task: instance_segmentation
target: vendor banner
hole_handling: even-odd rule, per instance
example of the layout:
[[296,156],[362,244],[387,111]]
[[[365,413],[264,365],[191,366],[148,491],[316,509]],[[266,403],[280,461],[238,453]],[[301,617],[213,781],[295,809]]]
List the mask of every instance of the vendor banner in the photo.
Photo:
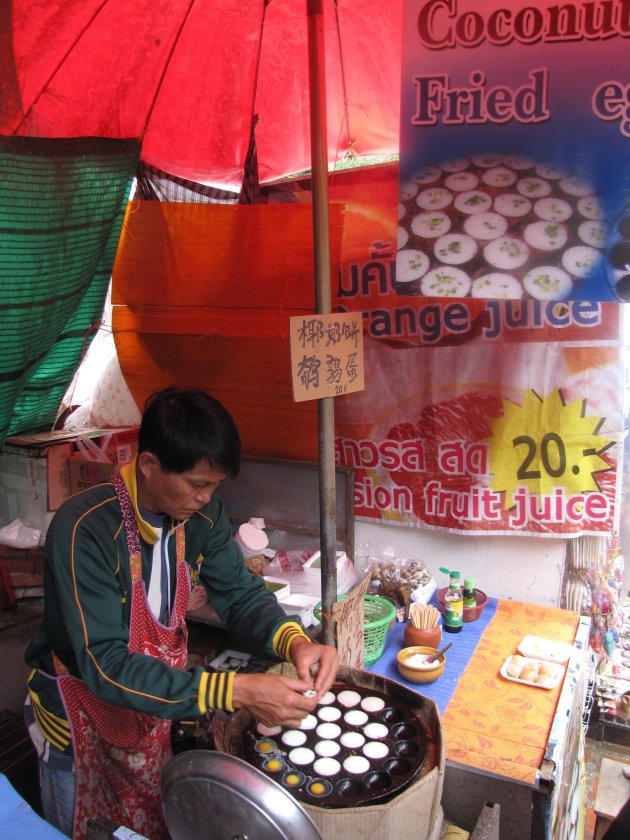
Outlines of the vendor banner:
[[618,528],[620,463],[622,456],[623,418],[621,405],[622,381],[618,347],[540,342],[489,345],[479,338],[466,345],[425,348],[365,338],[365,362],[370,374],[365,391],[336,401],[336,456],[338,463],[355,467],[355,516],[389,523],[462,532],[557,536],[610,533]]
[[550,0],[404,0],[400,175],[396,279],[397,294],[459,298],[630,301],[630,0],[576,0],[562,3]]
[[605,534],[617,529],[619,514],[619,478],[624,427],[621,321],[623,307],[613,302],[428,298],[396,295],[395,232],[395,190],[392,174],[382,170],[353,175],[351,199],[346,201],[342,253],[335,305],[340,311],[363,312],[366,391],[335,400],[336,462],[355,468],[355,515],[361,519],[476,534],[537,534],[551,537],[582,534]]

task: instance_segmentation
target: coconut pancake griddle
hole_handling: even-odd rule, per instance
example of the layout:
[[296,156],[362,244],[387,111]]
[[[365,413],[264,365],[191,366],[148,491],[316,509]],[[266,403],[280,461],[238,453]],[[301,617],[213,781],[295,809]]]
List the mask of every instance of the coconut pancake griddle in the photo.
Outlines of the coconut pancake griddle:
[[321,835],[306,811],[284,788],[242,759],[225,753],[207,750],[192,750],[178,755],[165,764],[162,776],[161,789],[165,821],[172,840],[302,840],[322,840]]
[[[404,702],[371,688],[336,683],[331,690],[334,700],[316,708],[317,725],[309,729],[291,730],[292,734],[301,733],[302,743],[294,745],[286,744],[282,738],[290,731],[286,728],[274,735],[261,734],[257,721],[251,720],[243,732],[242,741],[243,757],[268,777],[274,779],[297,799],[307,804],[330,808],[352,807],[388,801],[410,783],[420,771],[426,756],[427,735],[423,721]],[[364,737],[362,743],[346,747],[343,742],[345,733],[355,733]],[[322,740],[339,748],[337,753],[319,753]],[[341,701],[354,693],[360,698],[351,706],[344,705]],[[341,731],[327,738],[326,725],[333,723]],[[301,750],[311,751],[314,760],[304,762],[305,753]],[[369,709],[376,699],[380,700],[383,708]],[[330,759],[336,763],[338,770],[331,772]],[[332,720],[331,709],[340,713]],[[350,722],[355,715],[357,722]]]

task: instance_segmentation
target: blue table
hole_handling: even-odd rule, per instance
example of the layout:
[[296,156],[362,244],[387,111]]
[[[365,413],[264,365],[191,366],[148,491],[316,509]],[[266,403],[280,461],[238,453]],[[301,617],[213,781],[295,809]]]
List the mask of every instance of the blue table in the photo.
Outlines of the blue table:
[[[498,602],[496,598],[490,598],[479,619],[464,624],[460,633],[443,633],[441,647],[451,641],[452,646],[446,655],[445,669],[442,675],[433,683],[419,685],[403,678],[398,670],[396,658],[398,652],[405,644],[403,639],[405,622],[396,623],[388,634],[382,656],[366,670],[394,680],[432,699],[438,706],[441,715],[443,714],[454,692],[460,677],[467,665],[484,631],[494,616]],[[434,596],[431,602],[440,607]]]
[[5,775],[0,773],[0,836],[17,840],[69,840],[66,836],[39,816],[15,790]]

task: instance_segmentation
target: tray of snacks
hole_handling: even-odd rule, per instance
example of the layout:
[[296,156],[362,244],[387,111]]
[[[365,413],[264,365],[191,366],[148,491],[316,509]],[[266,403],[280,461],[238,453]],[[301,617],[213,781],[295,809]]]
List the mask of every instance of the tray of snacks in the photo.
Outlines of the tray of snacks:
[[518,646],[519,653],[527,657],[559,663],[567,663],[573,651],[573,646],[566,643],[556,642],[552,640],[539,637],[532,635],[526,635]]
[[561,664],[523,656],[519,654],[512,654],[505,660],[499,672],[505,679],[538,688],[551,689],[556,687],[562,679],[564,674],[564,666]]

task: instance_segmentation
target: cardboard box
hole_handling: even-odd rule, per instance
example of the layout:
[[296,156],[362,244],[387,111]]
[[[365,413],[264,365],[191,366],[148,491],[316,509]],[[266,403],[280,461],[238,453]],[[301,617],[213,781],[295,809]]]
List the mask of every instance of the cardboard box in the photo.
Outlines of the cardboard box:
[[[42,450],[8,446],[3,446],[0,450],[0,528],[18,519],[26,526],[44,533],[52,516],[48,501],[48,462],[46,452]],[[64,483],[64,479],[58,476],[53,480],[55,485]]]
[[323,840],[364,840],[369,837],[397,840],[436,840],[440,837],[443,820],[443,811],[439,800],[443,785],[443,772],[434,767],[427,776],[421,777],[388,803],[350,808],[326,809],[304,804],[305,809],[318,828]]
[[77,456],[92,463],[108,464],[114,468],[132,460],[137,448],[138,427],[99,428],[76,431],[62,430],[13,436],[6,439],[0,450],[0,528],[19,518],[27,527],[40,530],[44,536],[54,512],[75,491],[71,484],[70,463]]
[[[405,686],[366,671],[341,667],[337,678],[352,684],[382,691],[386,684],[395,697],[409,703],[433,734],[433,746],[436,753],[429,762],[429,755],[417,778],[406,788],[386,803],[356,807],[328,809],[305,804],[305,809],[317,826],[324,840],[363,840],[367,837],[382,838],[395,838],[399,840],[439,840],[443,819],[441,803],[445,765],[442,728],[437,705],[427,697],[417,694]],[[432,768],[425,772],[430,763]]]
[[108,480],[117,470],[118,466],[110,462],[106,463],[87,461],[80,455],[71,456],[68,461],[69,467],[70,496],[90,487]]
[[69,471],[69,489],[71,495],[107,480],[124,465],[131,462],[137,451],[137,435],[139,430],[135,427],[122,430],[108,430],[105,434],[95,438],[79,438],[76,443],[77,452],[68,459]]
[[[337,681],[389,694],[407,704],[422,722],[428,736],[426,757],[417,777],[404,789],[387,802],[346,808],[322,808],[303,803],[304,808],[315,823],[323,840],[365,840],[365,838],[405,840],[438,840],[442,829],[443,813],[441,802],[444,778],[445,762],[442,728],[437,705],[434,701],[394,681],[366,671],[342,667],[338,673]],[[214,729],[216,749],[245,759],[243,735],[252,718],[250,713],[242,709],[234,713],[224,725],[218,724]],[[295,668],[286,663],[270,668],[272,672],[295,676]]]

